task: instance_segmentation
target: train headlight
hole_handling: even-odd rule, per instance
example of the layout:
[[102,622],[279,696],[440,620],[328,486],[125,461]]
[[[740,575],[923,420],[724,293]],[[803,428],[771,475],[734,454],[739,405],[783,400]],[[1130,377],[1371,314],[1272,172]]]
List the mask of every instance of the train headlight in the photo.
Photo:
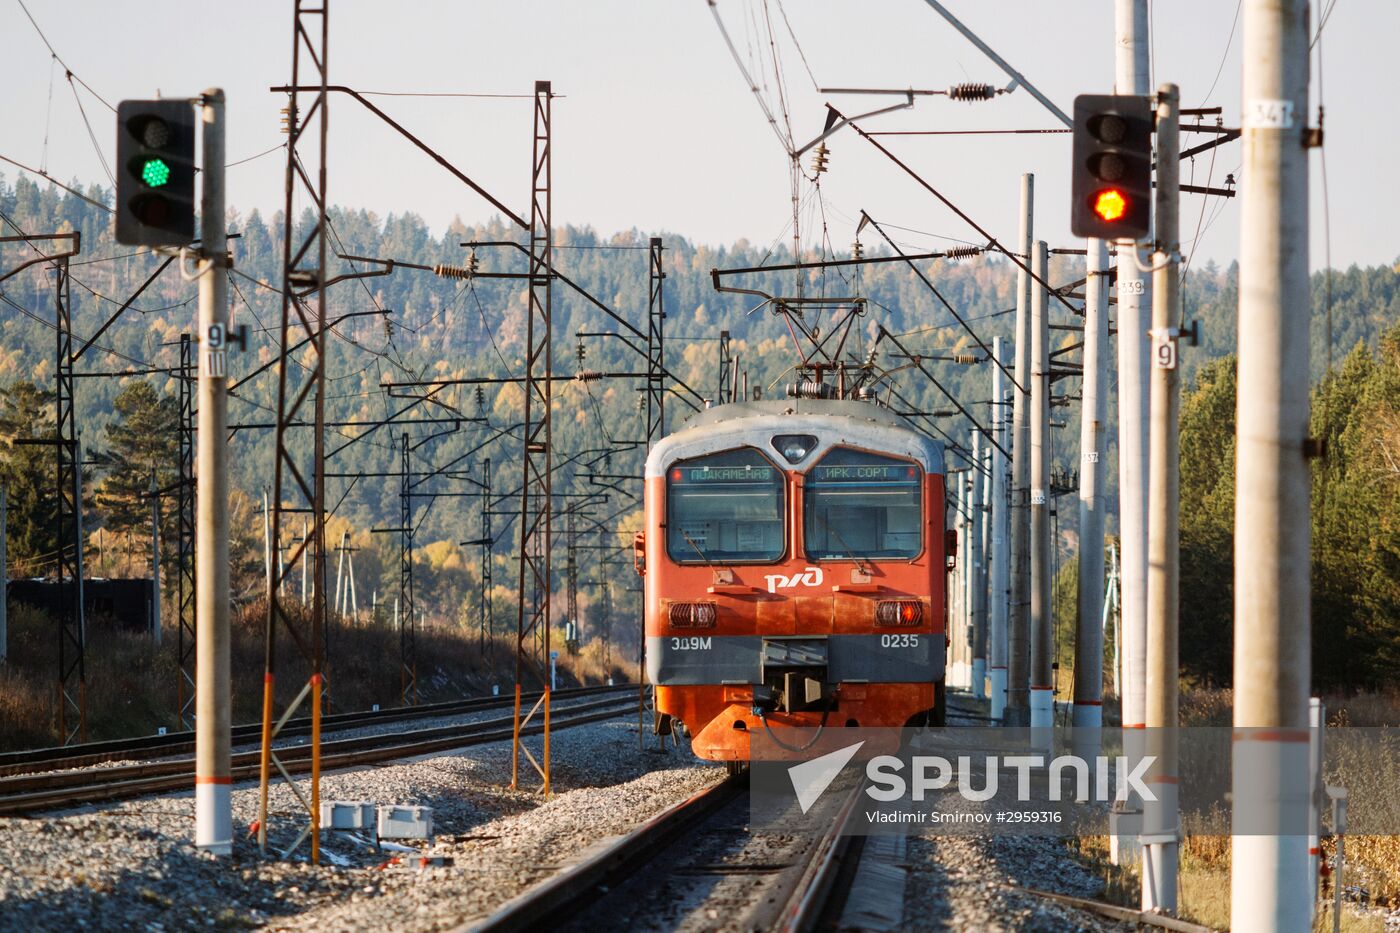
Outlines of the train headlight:
[[672,603],[668,611],[668,620],[671,627],[680,628],[711,628],[715,626],[717,615],[716,604],[712,602],[699,602],[697,603]]
[[921,602],[909,600],[899,600],[895,601],[880,601],[876,607],[876,624],[886,626],[917,626],[922,622],[923,608]]
[[805,458],[815,447],[817,443],[817,437],[810,435],[777,435],[772,438],[772,445],[789,463],[796,464]]

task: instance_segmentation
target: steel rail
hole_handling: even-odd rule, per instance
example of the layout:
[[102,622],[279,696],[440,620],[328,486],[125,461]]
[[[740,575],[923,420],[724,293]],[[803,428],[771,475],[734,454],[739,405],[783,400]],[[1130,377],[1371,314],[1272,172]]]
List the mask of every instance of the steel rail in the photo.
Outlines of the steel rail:
[[[616,839],[588,858],[527,889],[484,918],[461,925],[457,933],[505,933],[509,931],[537,929],[554,918],[578,916],[593,903],[637,875],[662,854],[693,841],[695,830],[747,792],[747,774],[731,777],[661,812],[633,831]],[[825,920],[843,879],[850,880],[852,860],[859,857],[858,839],[843,832],[860,799],[861,784],[852,789],[822,837],[814,841],[791,872],[781,874],[774,880],[781,905],[769,929],[793,933],[815,930]]]
[[507,902],[479,923],[459,928],[477,933],[497,933],[530,929],[550,918],[572,915],[619,883],[636,874],[658,854],[688,838],[693,830],[745,792],[744,778],[731,777],[661,812],[632,832],[617,839],[592,856],[534,886]]
[[[128,760],[135,757],[176,755],[191,752],[194,746],[194,734],[191,730],[158,735],[87,743],[80,745],[58,746],[0,754],[0,777],[34,772],[39,769],[50,771],[78,768],[111,761]],[[322,717],[322,731],[331,731],[454,715],[498,708],[509,708],[514,698],[502,695],[447,701],[415,707],[341,713]],[[556,698],[563,700],[631,689],[629,685],[574,688],[555,691]],[[254,743],[260,738],[261,723],[254,722],[232,727],[233,744]],[[279,735],[296,736],[308,734],[311,724],[309,716],[289,720]]]
[[[290,774],[309,772],[316,763],[321,771],[399,760],[464,747],[512,739],[514,720],[501,718],[477,723],[355,738],[323,744],[318,750],[308,746],[288,746],[277,749],[284,768]],[[189,789],[193,772],[193,758],[172,762],[88,770],[74,775],[89,782],[60,787],[59,774],[3,780],[0,784],[43,788],[0,795],[0,816],[14,816],[90,803]],[[551,725],[555,729],[592,723],[631,713],[630,696],[621,696],[563,708]],[[233,755],[231,775],[234,782],[256,780],[260,774],[261,752],[257,750]],[[543,725],[526,727],[529,735]],[[319,751],[319,762],[312,760],[314,751]]]
[[[862,795],[864,784],[863,779],[851,790],[827,833],[811,849],[808,862],[773,929],[791,933],[804,933],[817,929],[827,915],[826,910],[838,888],[838,877],[853,859],[858,860],[863,838],[846,834],[845,829]],[[845,874],[849,881],[852,871]]]

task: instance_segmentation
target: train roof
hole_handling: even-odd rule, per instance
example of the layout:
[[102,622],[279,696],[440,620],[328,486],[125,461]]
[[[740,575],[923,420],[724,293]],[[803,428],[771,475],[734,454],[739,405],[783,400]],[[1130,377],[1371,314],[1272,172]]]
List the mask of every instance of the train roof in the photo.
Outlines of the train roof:
[[646,477],[660,477],[672,462],[743,446],[755,446],[786,467],[771,446],[771,437],[781,434],[810,434],[818,438],[817,446],[792,468],[804,470],[834,446],[852,446],[912,458],[930,473],[944,473],[944,445],[914,428],[905,418],[873,402],[823,399],[782,399],[719,405],[694,414],[681,428],[657,442],[646,462]]

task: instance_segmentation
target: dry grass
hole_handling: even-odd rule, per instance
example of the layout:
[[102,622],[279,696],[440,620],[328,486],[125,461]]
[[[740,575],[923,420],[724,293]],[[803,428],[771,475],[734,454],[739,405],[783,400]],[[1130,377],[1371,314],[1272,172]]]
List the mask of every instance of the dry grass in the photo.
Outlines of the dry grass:
[[[1228,930],[1230,926],[1230,870],[1228,836],[1187,836],[1182,848],[1178,884],[1178,917],[1219,930]],[[1137,864],[1113,865],[1109,860],[1109,841],[1106,835],[1066,840],[1071,852],[1104,881],[1103,901],[1137,909],[1141,903],[1141,878]],[[1380,916],[1344,911],[1340,928],[1346,933],[1385,933],[1385,922]],[[1320,933],[1332,930],[1330,905],[1321,903],[1313,928]]]
[[[1179,878],[1181,917],[1219,929],[1228,929],[1230,917],[1230,839],[1227,814],[1215,813],[1183,824],[1187,833],[1182,846]],[[1368,736],[1362,741],[1329,743],[1329,783],[1347,786],[1354,802],[1364,799],[1371,801],[1393,801],[1400,808],[1395,789],[1400,786],[1400,773],[1388,764],[1400,760],[1400,740]],[[1362,889],[1370,906],[1385,908],[1400,904],[1400,836],[1349,835],[1346,840],[1345,885]],[[1400,691],[1325,695],[1329,726],[1378,727],[1400,725]],[[1108,860],[1109,844],[1106,835],[1066,841],[1072,852],[1104,880],[1106,901],[1134,907],[1140,903],[1140,877],[1136,866],[1114,866]],[[1181,693],[1182,724],[1194,727],[1229,727],[1232,723],[1232,693],[1227,689],[1189,689]],[[1354,933],[1379,933],[1386,928],[1381,916],[1349,910],[1343,914],[1341,929]],[[1330,903],[1320,905],[1316,930],[1331,930]],[[1335,838],[1323,837],[1324,856],[1330,860],[1335,851]],[[1398,744],[1377,754],[1374,742]],[[1376,768],[1377,760],[1387,762],[1386,768]]]
[[10,667],[0,669],[0,749],[32,747],[52,740],[54,727],[51,722],[51,708],[54,702],[53,688],[40,684],[36,678],[22,676]]
[[[86,657],[87,739],[100,740],[154,733],[160,727],[177,727],[176,631],[167,624],[161,646],[155,649],[145,635],[118,631],[96,618],[89,623]],[[9,664],[0,671],[0,751],[51,745],[56,742],[56,647],[52,620],[26,606],[11,605]],[[327,634],[326,678],[329,710],[339,712],[399,705],[401,689],[399,634],[387,625],[352,624],[334,619]],[[498,635],[482,645],[474,633],[431,625],[417,634],[419,702],[427,703],[489,693],[494,683],[507,693],[514,674],[514,639]],[[237,609],[231,622],[231,664],[233,719],[239,723],[255,721],[261,714],[264,655],[265,604],[259,601]],[[614,649],[612,670],[605,669],[600,646],[589,645],[578,656],[559,651],[559,687],[604,683],[609,675],[621,682],[633,677],[635,665],[623,663],[623,652]],[[290,635],[282,630],[278,640],[277,698],[280,705],[291,701],[310,674]],[[303,632],[302,619],[292,621]]]

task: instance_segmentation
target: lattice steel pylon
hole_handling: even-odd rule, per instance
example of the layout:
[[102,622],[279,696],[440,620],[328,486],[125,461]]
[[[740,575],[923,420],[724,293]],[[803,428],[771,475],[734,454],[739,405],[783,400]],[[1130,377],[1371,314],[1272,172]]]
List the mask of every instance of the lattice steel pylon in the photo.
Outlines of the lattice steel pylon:
[[418,705],[416,638],[416,605],[413,570],[414,529],[413,525],[411,455],[408,433],[401,434],[401,442],[399,550],[400,592],[400,622],[399,627],[401,682],[401,706]]
[[[0,237],[0,244],[24,243],[37,255],[0,273],[1,282],[32,266],[47,264],[55,275],[55,434],[51,437],[15,438],[16,445],[52,446],[55,452],[56,476],[55,517],[56,523],[58,611],[56,616],[58,641],[55,720],[61,745],[68,745],[75,736],[85,740],[86,721],[85,682],[85,630],[82,594],[81,460],[75,417],[70,285],[68,260],[80,252],[81,237],[79,232],[39,234],[23,234]],[[69,247],[63,252],[46,253],[37,242],[68,240]]]
[[665,433],[664,299],[664,281],[666,277],[662,261],[662,238],[652,237],[649,246],[649,296],[647,329],[646,438],[648,451]]
[[194,364],[192,339],[187,332],[180,335],[179,418],[179,479],[177,489],[177,715],[179,727],[188,730],[194,729],[196,627],[195,622],[195,476],[194,472],[195,450]]
[[[288,135],[285,192],[278,404],[275,438],[274,495],[272,502],[272,540],[281,542],[283,520],[288,513],[310,513],[309,533],[291,553],[285,566],[275,567],[269,582],[258,825],[259,849],[266,852],[269,783],[274,765],[308,811],[309,823],[281,855],[290,855],[309,834],[311,862],[319,862],[319,801],[323,642],[326,617],[324,396],[327,336],[325,298],[327,237],[326,202],[328,103],[328,0],[314,4],[295,0],[292,77],[286,113]],[[279,727],[310,697],[312,763],[309,799],[302,795],[272,751]],[[274,720],[277,633],[279,628],[289,636],[309,667],[308,680],[279,719]],[[283,599],[282,578],[302,560],[309,560],[314,587],[309,612]],[[289,432],[298,421],[312,420],[314,435],[310,457],[294,451]],[[300,237],[296,230],[296,193],[308,197],[316,220]],[[311,106],[302,111],[299,101],[304,67],[314,76]],[[305,344],[294,359],[288,348],[304,340]]]
[[[551,685],[549,676],[551,568],[552,454],[552,267],[551,130],[552,95],[550,81],[535,82],[529,249],[529,302],[526,338],[523,474],[521,491],[518,611],[512,753],[512,789],[519,786],[519,761],[522,753],[541,776],[543,794],[550,794],[550,719]],[[524,743],[522,735],[537,712],[542,715],[543,747],[538,760]],[[521,696],[526,678],[540,683],[540,699],[522,716]]]
[[[646,446],[648,453],[665,432],[664,297],[665,274],[662,259],[662,238],[652,237],[649,244],[649,295],[647,325],[647,373],[644,393],[646,401]],[[646,677],[645,672],[645,631],[639,631],[637,656],[639,749],[645,750]]]
[[86,740],[85,628],[83,599],[81,457],[75,414],[71,316],[71,300],[68,258],[64,257],[54,263],[56,322],[56,445],[58,536],[57,574],[59,643],[58,662],[58,732],[63,745],[71,744],[76,736],[81,742]]

